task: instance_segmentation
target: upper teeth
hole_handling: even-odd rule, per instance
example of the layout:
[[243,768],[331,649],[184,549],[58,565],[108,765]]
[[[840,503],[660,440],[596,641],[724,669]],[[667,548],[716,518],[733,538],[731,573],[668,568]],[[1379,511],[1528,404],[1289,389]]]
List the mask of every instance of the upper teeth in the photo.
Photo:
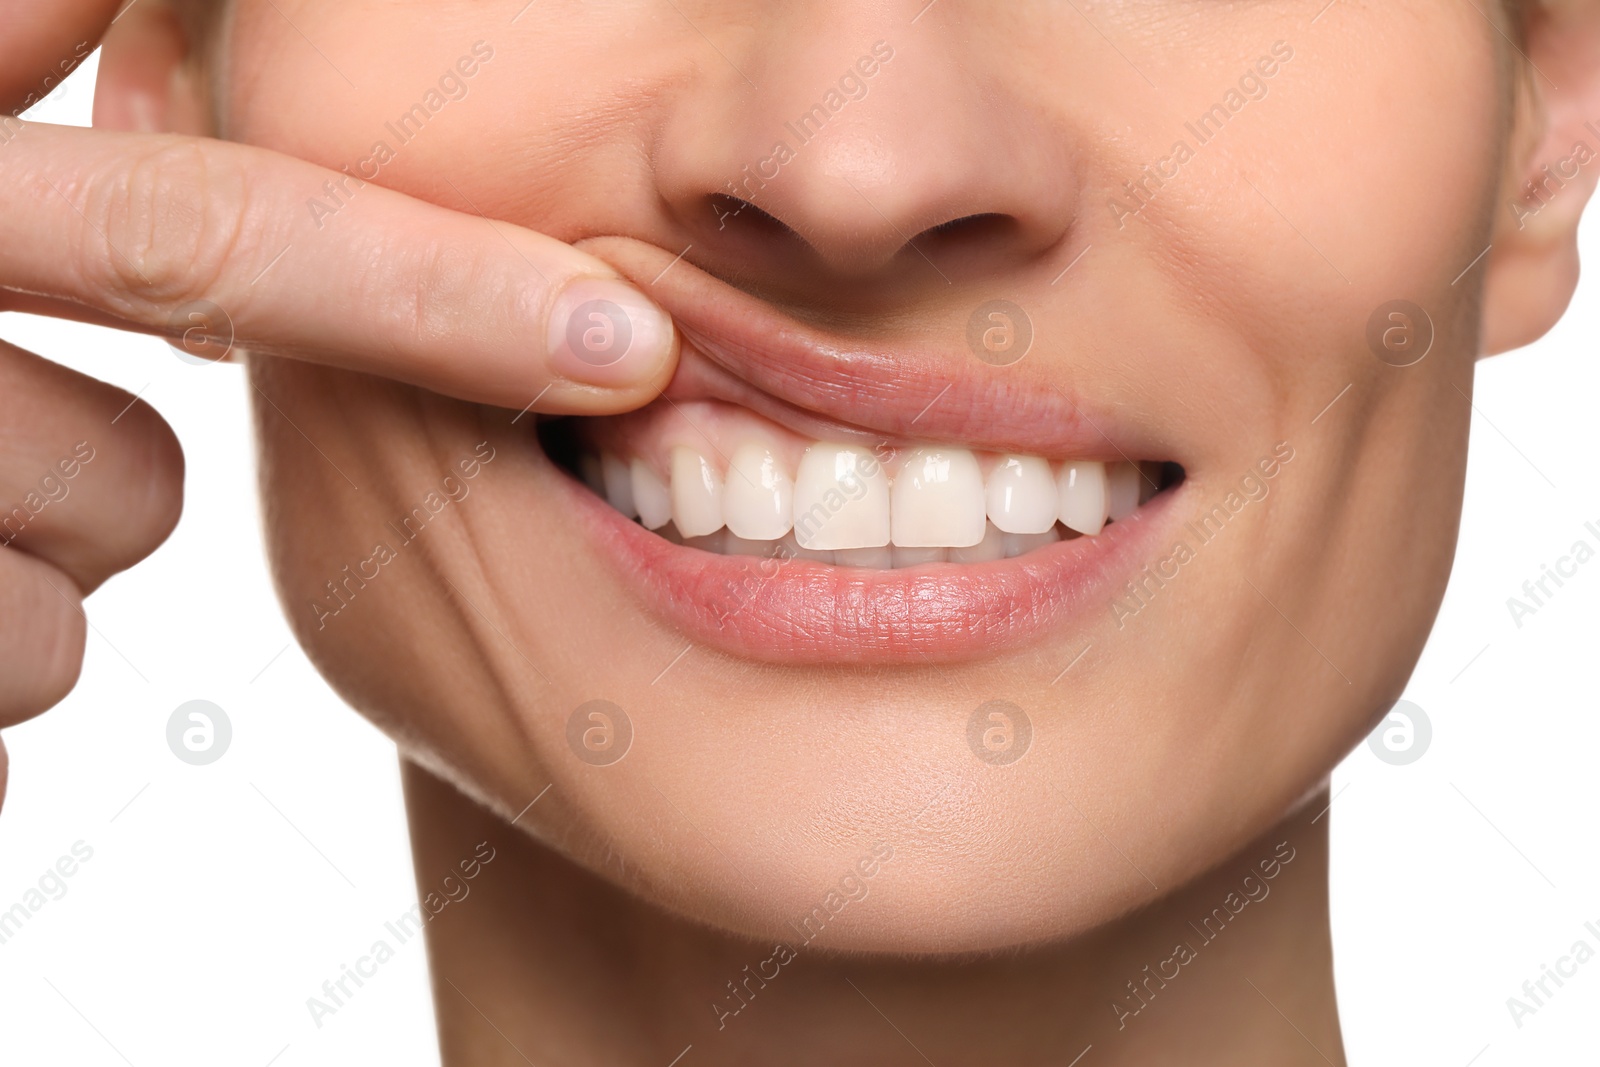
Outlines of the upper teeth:
[[582,463],[586,480],[618,510],[655,530],[672,524],[680,537],[706,539],[704,547],[756,553],[784,539],[802,556],[861,566],[900,566],[940,559],[970,562],[1002,558],[1057,539],[1056,522],[1083,535],[1098,535],[1107,521],[1127,518],[1139,505],[1146,483],[1136,463],[1070,460],[1054,465],[1037,456],[1003,455],[994,460],[986,477],[974,452],[960,447],[924,446],[906,452],[893,479],[871,451],[854,445],[820,442],[806,448],[793,478],[779,454],[761,441],[746,441],[734,450],[726,472],[696,448],[680,444],[671,449],[667,479],[643,459],[622,460],[608,453]]

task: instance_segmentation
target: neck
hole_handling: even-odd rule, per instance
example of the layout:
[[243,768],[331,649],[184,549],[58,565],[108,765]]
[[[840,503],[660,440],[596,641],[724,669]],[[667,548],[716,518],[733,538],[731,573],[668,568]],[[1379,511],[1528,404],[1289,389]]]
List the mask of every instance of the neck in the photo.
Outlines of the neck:
[[[409,762],[403,772],[417,870],[423,901],[443,1059],[446,1066],[643,1064],[706,1067],[750,1063],[961,1067],[995,1062],[1067,1065],[1083,1052],[1082,1067],[1180,1062],[1195,1067],[1245,1062],[1342,1067],[1344,1060],[1335,1003],[1328,918],[1326,820],[1311,821],[1327,802],[1322,793],[1204,877],[1072,942],[960,961],[827,956],[814,949],[780,952],[669,916],[571,863]],[[490,854],[470,881],[459,881],[460,863]],[[455,890],[440,885],[453,872]]]

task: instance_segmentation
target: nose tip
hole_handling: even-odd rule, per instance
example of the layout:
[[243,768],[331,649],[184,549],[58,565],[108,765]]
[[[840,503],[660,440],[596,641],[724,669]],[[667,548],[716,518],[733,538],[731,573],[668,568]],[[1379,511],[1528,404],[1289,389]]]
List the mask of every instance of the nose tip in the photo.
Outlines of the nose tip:
[[656,176],[660,193],[709,249],[738,254],[747,268],[793,270],[799,257],[833,277],[852,280],[920,271],[929,282],[950,282],[963,273],[1001,268],[1056,244],[1070,227],[1076,211],[1075,171],[1062,131],[1049,129],[1038,109],[1008,95],[1003,75],[972,71],[973,60],[931,31],[914,47],[894,49],[880,41],[857,54],[830,47],[826,55],[767,57],[755,79],[759,88],[706,83],[682,101],[661,143]]

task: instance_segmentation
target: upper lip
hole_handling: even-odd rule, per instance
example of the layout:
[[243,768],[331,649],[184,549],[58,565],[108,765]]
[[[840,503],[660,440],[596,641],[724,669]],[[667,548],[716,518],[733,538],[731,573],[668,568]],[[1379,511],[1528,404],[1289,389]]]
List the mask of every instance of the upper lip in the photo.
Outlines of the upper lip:
[[668,400],[715,399],[744,406],[803,435],[819,439],[897,444],[947,441],[982,450],[1104,460],[1172,458],[1147,453],[1145,431],[1103,401],[1096,408],[1072,387],[1057,385],[1028,370],[1028,360],[1002,368],[983,363],[966,349],[964,323],[947,330],[944,343],[866,340],[833,333],[805,323],[656,246],[628,238],[603,237],[584,241],[583,247],[611,263],[672,315],[685,341],[678,370],[664,394]]

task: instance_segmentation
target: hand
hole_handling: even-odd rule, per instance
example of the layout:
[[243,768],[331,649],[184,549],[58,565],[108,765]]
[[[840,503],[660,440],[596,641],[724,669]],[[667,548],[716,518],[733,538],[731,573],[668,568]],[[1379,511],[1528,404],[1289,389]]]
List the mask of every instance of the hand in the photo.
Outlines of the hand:
[[[11,28],[0,46],[0,310],[30,311],[167,335],[197,354],[216,359],[238,346],[395,378],[470,401],[544,412],[598,414],[631,410],[659,394],[675,367],[679,343],[669,318],[604,263],[552,238],[366,185],[341,211],[338,226],[318,229],[305,210],[306,199],[347,176],[264,150],[200,138],[87,130],[24,122],[9,116],[108,26],[118,5],[108,0],[59,0],[47,6],[0,0],[0,22]],[[0,728],[18,723],[58,702],[77,682],[86,629],[81,600],[105,579],[145,557],[170,534],[181,509],[183,457],[172,431],[154,411],[123,392],[0,342]],[[4,789],[4,751],[0,748],[0,800]]]

